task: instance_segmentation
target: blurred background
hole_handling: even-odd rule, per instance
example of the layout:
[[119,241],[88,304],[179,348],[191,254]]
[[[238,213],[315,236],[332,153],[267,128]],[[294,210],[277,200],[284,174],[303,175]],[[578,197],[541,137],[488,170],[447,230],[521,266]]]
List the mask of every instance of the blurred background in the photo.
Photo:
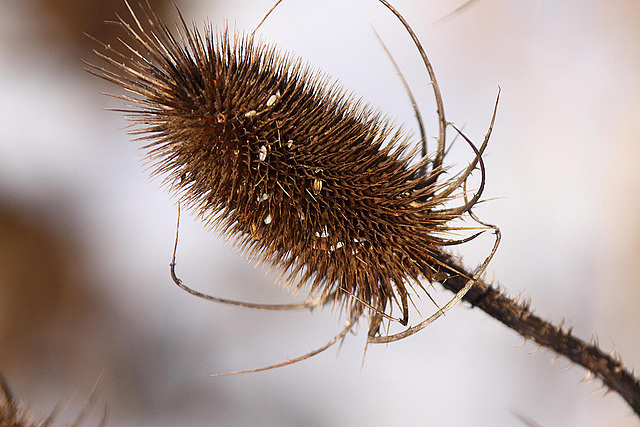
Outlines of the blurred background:
[[[528,343],[489,317],[463,303],[418,335],[388,346],[370,346],[360,373],[367,327],[346,338],[343,346],[296,365],[256,374],[211,379],[210,374],[261,366],[286,360],[321,346],[342,328],[342,320],[330,311],[264,312],[208,303],[180,291],[170,280],[168,269],[175,230],[176,202],[160,187],[160,180],[150,180],[121,114],[104,110],[123,104],[100,93],[118,90],[82,71],[81,59],[96,62],[86,32],[108,42],[118,36],[103,21],[125,12],[120,0],[4,0],[0,5],[0,368],[21,403],[35,415],[47,415],[62,397],[72,395],[57,421],[62,425],[73,420],[101,372],[105,374],[100,398],[87,425],[96,424],[107,401],[109,426],[222,425],[388,426],[393,425],[512,426],[527,418],[534,425],[593,426],[638,426],[630,408],[616,394],[605,395],[598,381],[580,384],[586,372],[559,358]],[[501,227],[504,239],[488,273],[513,296],[522,290],[540,316],[574,326],[575,335],[586,339],[595,330],[605,351],[615,347],[629,368],[640,366],[640,262],[640,176],[637,171],[640,155],[640,4],[636,0],[575,2],[477,0],[460,13],[450,14],[465,2],[397,0],[393,4],[405,15],[423,42],[439,79],[448,118],[478,142],[486,131],[499,85],[502,89],[497,121],[486,159],[488,174],[486,199],[476,213]],[[429,81],[410,39],[393,16],[374,0],[287,0],[260,29],[261,37],[319,67],[411,130],[417,127],[403,87],[370,28],[374,25],[401,66],[419,101],[432,143],[437,130]],[[182,222],[177,272],[192,287],[220,296],[260,302],[300,301],[276,285],[278,273],[255,267],[223,240],[185,215]],[[186,19],[252,30],[272,4],[268,1],[244,0],[177,0]],[[471,268],[480,263],[493,244],[489,238],[456,250]],[[461,143],[448,159],[462,168],[471,157]],[[154,6],[172,23],[177,17],[172,6],[160,0]],[[451,295],[436,286],[435,299],[445,302]],[[425,302],[423,315],[434,308]]]

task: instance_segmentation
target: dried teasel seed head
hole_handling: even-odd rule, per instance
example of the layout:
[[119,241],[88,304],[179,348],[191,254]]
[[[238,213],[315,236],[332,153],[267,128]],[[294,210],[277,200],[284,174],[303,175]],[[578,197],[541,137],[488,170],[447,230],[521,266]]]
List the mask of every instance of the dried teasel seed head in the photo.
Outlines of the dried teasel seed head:
[[[64,400],[60,401],[56,407],[50,412],[46,418],[36,418],[32,417],[28,409],[19,407],[18,401],[14,396],[7,382],[2,374],[0,374],[0,426],[5,427],[44,427],[51,426],[59,412],[64,405]],[[95,404],[99,394],[104,375],[103,373],[98,379],[86,400],[85,406],[77,416],[72,425],[77,426],[83,425],[89,411]],[[106,405],[99,425],[105,425],[107,414],[107,408]]]
[[[408,297],[413,285],[432,278],[442,268],[436,259],[445,247],[462,242],[450,237],[451,222],[469,210],[477,198],[453,208],[446,205],[461,192],[462,185],[477,163],[445,182],[441,180],[442,167],[426,157],[412,163],[416,151],[407,148],[415,144],[379,112],[355,99],[341,87],[287,55],[253,37],[205,26],[204,33],[182,21],[177,34],[173,34],[149,7],[129,20],[118,20],[129,40],[119,48],[107,45],[97,53],[109,66],[92,68],[94,73],[134,95],[116,95],[131,104],[128,115],[149,159],[153,162],[154,175],[162,175],[173,194],[188,208],[221,233],[235,238],[238,248],[281,269],[294,291],[305,289],[312,296],[351,313],[352,319],[368,312],[371,320],[370,333],[377,333],[382,313],[390,313],[395,306],[402,312],[401,323],[407,325],[409,314]],[[478,162],[482,152],[474,148]]]

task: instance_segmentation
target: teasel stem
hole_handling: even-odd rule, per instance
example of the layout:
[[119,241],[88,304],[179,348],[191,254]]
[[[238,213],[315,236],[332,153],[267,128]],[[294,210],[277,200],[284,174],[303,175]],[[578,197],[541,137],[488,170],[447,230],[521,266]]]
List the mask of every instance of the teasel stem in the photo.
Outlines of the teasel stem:
[[[532,340],[541,346],[548,348],[587,369],[587,378],[592,374],[601,379],[609,389],[618,393],[633,409],[636,415],[640,416],[640,381],[632,372],[625,368],[619,355],[613,350],[608,354],[602,351],[596,343],[586,342],[574,336],[571,328],[563,330],[562,325],[556,326],[533,314],[528,301],[521,303],[505,295],[501,290],[490,285],[478,277],[477,271],[470,271],[463,267],[455,257],[444,252],[433,255],[445,272],[457,272],[441,282],[444,287],[475,307],[479,308],[528,340]],[[434,168],[441,166],[444,153],[444,130],[448,124],[445,118],[442,99],[433,69],[417,37],[403,16],[385,0],[378,0],[384,5],[399,19],[410,35],[419,51],[432,81],[436,100],[440,131],[437,154],[434,164]],[[369,336],[368,343],[383,343],[393,341],[394,337]],[[495,229],[499,243],[499,228],[481,222],[470,210],[474,203],[465,203],[465,207],[469,207],[469,214],[478,222]],[[490,135],[495,118],[495,110],[487,137]],[[464,139],[470,142],[459,130],[452,125]],[[476,157],[472,168],[477,160],[481,162],[481,157]],[[396,335],[400,339],[405,335],[401,333]],[[434,321],[440,312],[434,314]],[[459,183],[464,186],[466,181]],[[465,7],[472,2],[466,2]],[[414,104],[414,110],[418,113]]]
[[[516,332],[523,337],[551,350],[588,370],[587,377],[591,373],[602,381],[609,389],[618,393],[633,409],[636,414],[640,416],[640,381],[635,377],[633,372],[625,368],[619,355],[614,351],[608,354],[604,352],[594,343],[586,342],[574,336],[571,328],[563,329],[561,325],[557,326],[533,314],[528,301],[520,302],[505,295],[503,291],[479,279],[464,296],[463,300],[478,308]],[[458,271],[460,275],[453,275],[442,282],[443,287],[454,293],[459,292],[467,283],[466,277],[472,277],[473,273],[464,268],[453,256],[442,253],[436,258],[451,270]]]

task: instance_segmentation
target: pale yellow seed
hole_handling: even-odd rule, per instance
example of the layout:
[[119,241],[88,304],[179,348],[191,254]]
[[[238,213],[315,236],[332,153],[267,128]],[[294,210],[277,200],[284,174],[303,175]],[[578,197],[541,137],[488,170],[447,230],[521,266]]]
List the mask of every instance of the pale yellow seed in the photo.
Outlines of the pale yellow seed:
[[317,179],[315,179],[313,183],[313,186],[314,194],[317,194],[316,195],[320,193],[323,187],[323,183],[321,180]]

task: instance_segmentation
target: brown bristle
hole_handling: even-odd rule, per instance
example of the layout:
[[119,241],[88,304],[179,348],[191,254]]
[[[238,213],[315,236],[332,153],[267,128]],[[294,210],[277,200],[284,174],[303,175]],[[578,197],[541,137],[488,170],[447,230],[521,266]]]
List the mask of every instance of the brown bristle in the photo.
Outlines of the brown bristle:
[[414,143],[378,112],[354,99],[345,90],[273,47],[256,40],[252,35],[231,34],[227,29],[217,33],[208,25],[203,34],[183,21],[176,37],[149,8],[137,17],[131,10],[132,22],[118,20],[132,43],[117,50],[110,46],[97,53],[111,68],[93,67],[95,73],[133,93],[134,97],[116,96],[134,105],[129,114],[149,159],[153,160],[154,174],[162,175],[177,198],[208,225],[234,239],[240,249],[281,269],[294,290],[308,289],[309,295],[348,311],[351,318],[370,313],[370,335],[378,332],[382,313],[389,313],[396,305],[402,312],[401,324],[407,325],[409,313],[408,296],[422,278],[431,281],[442,268],[435,259],[445,247],[462,242],[448,236],[451,221],[460,218],[477,200],[477,196],[456,207],[446,207],[452,198],[462,196],[462,185],[480,159],[484,147],[477,151],[473,166],[447,181],[442,181],[442,164],[424,157],[417,164],[411,162],[416,153],[407,148]]

